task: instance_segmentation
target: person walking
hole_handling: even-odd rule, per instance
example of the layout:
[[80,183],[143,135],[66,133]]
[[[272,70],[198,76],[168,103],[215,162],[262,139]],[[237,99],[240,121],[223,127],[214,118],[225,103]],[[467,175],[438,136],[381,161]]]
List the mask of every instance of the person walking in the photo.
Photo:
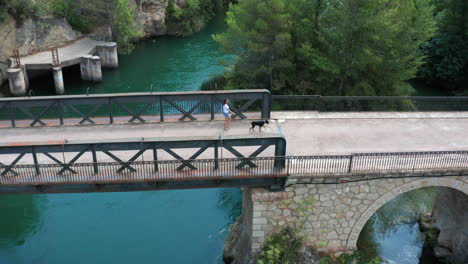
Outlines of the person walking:
[[224,128],[224,130],[228,130],[229,128],[231,118],[230,109],[228,103],[229,103],[228,99],[224,99],[223,104],[223,113],[225,117]]

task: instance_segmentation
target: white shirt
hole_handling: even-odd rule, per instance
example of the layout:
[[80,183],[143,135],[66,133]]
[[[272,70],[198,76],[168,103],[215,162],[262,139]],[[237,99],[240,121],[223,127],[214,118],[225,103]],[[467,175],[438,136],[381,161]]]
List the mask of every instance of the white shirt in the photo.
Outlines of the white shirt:
[[227,114],[229,114],[229,108],[228,104],[224,104],[223,107],[223,112]]

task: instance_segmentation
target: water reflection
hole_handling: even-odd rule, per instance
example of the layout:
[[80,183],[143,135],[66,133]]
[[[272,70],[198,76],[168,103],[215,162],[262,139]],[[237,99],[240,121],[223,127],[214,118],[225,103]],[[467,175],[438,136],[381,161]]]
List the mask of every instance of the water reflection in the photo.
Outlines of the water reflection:
[[422,239],[417,222],[417,220],[421,214],[431,212],[439,188],[435,187],[428,187],[414,190],[400,195],[386,204],[377,211],[366,224],[358,240],[358,247],[368,259],[378,256],[382,258],[384,263],[413,264],[419,263],[419,259],[422,249]]
[[24,244],[28,237],[35,233],[41,221],[41,205],[43,200],[43,196],[37,195],[0,195],[0,212],[1,217],[0,232],[0,248],[10,248],[22,245]]

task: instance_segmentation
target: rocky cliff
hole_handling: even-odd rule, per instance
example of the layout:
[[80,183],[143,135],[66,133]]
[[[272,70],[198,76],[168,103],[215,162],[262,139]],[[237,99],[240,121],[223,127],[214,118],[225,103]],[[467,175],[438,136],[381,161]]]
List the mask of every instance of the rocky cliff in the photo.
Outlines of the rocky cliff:
[[[136,10],[136,14],[135,18],[138,25],[141,29],[143,33],[144,37],[150,37],[166,35],[171,35],[171,32],[168,32],[166,21],[166,12],[169,4],[169,0],[135,0]],[[183,8],[185,4],[185,0],[179,0],[173,1],[175,8]]]
[[51,18],[47,18],[37,21],[30,19],[24,21],[20,24],[11,18],[0,25],[0,85],[7,80],[7,76],[6,71],[9,66],[9,57],[11,57],[14,49],[18,49],[21,56],[33,53],[42,50],[65,45],[81,37],[82,34],[72,29],[65,19]]
[[435,226],[441,231],[437,240],[437,245],[434,249],[435,256],[439,258],[446,263],[468,263],[468,196],[462,192],[447,188],[441,188],[436,199],[432,216]]
[[[0,87],[7,79],[6,70],[9,66],[8,58],[12,56],[13,49],[18,48],[21,55],[27,55],[38,51],[60,46],[65,45],[81,37],[82,34],[72,29],[65,19],[52,18],[48,18],[37,20],[27,19],[20,24],[11,18],[0,24]],[[135,7],[135,19],[142,32],[144,38],[166,35],[180,35],[176,27],[168,27],[167,18],[168,5],[171,3],[173,8],[178,9],[184,8],[186,4],[186,0],[132,0]],[[109,34],[108,25],[105,29],[99,29],[95,30],[94,35],[99,39],[106,39],[98,34]],[[204,19],[195,19],[195,26],[194,31],[200,30],[204,25]]]

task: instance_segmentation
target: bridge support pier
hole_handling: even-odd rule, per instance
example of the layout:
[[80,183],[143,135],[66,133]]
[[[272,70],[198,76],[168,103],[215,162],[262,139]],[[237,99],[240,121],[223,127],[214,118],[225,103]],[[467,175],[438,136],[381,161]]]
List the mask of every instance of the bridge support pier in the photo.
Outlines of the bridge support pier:
[[63,79],[62,68],[60,67],[54,67],[53,70],[54,83],[55,87],[56,94],[57,94],[61,95],[64,94],[65,89],[64,88],[64,83]]
[[251,187],[243,188],[243,199],[242,214],[236,224],[243,227],[239,230],[230,231],[234,237],[225,249],[225,257],[243,258],[249,254],[254,255],[259,251],[270,234],[274,231],[278,231],[287,226],[297,227],[305,237],[305,246],[313,247],[320,253],[338,255],[356,250],[358,238],[366,223],[378,209],[401,194],[413,190],[426,187],[449,187],[468,195],[468,178],[461,172],[441,177],[440,171],[434,173],[419,177],[409,174],[407,178],[393,178],[391,174],[381,174],[382,178],[369,180],[366,175],[354,175],[355,181],[328,183],[326,179],[331,178],[298,177],[296,183],[287,187],[282,191],[271,192],[265,188]]
[[117,68],[118,66],[118,61],[117,44],[114,42],[110,42],[105,44],[96,46],[97,55],[101,58],[101,63],[102,67],[107,68]]
[[9,81],[10,91],[12,95],[17,96],[22,96],[26,95],[27,84],[26,79],[25,73],[25,69],[21,68],[9,68],[7,71]]
[[83,80],[90,81],[98,82],[102,81],[102,75],[100,57],[96,56],[87,55],[82,57],[82,60],[80,64],[81,76]]

